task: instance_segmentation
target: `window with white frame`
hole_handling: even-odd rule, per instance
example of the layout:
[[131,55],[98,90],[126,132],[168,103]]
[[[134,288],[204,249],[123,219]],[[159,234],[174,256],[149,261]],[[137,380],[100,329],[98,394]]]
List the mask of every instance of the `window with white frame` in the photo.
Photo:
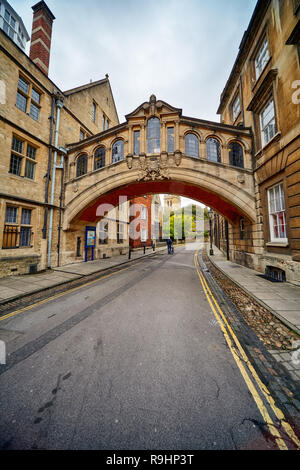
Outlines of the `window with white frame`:
[[239,115],[241,111],[240,100],[240,98],[238,94],[233,102],[232,107],[233,121],[235,121]]
[[255,63],[256,79],[258,79],[262,73],[270,57],[269,52],[268,41],[266,37],[265,38],[257,54],[255,59]]
[[270,99],[270,100],[260,113],[260,120],[261,136],[261,140],[262,146],[265,146],[274,136],[276,132],[276,128],[275,111],[273,98]]
[[146,242],[148,237],[147,228],[142,228],[141,231],[141,242]]
[[269,212],[270,232],[271,242],[280,242],[282,243],[287,242],[286,217],[285,210],[285,200],[284,195],[283,182],[273,187],[268,190],[268,202]]
[[140,216],[141,220],[147,220],[147,207],[142,205],[141,206]]

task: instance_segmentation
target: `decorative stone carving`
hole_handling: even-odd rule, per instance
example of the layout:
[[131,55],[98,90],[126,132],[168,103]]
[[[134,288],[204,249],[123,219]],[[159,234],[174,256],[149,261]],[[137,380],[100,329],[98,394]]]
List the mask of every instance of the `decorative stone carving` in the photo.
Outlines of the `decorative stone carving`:
[[148,156],[145,154],[141,154],[138,156],[133,156],[129,153],[126,158],[127,165],[129,170],[134,169],[139,171],[138,181],[151,181],[169,179],[170,177],[169,170],[171,167],[180,166],[182,158],[182,154],[180,151],[176,151],[174,155],[170,155],[166,152],[162,152],[160,156]]
[[245,176],[243,174],[239,174],[237,177],[237,181],[241,184],[245,183]]

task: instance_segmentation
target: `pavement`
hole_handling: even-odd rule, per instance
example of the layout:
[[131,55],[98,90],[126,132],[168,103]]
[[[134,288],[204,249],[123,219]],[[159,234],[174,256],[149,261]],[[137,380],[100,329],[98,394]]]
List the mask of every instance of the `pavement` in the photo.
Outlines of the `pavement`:
[[287,326],[300,335],[300,287],[294,285],[287,282],[283,283],[269,281],[261,277],[261,274],[254,270],[245,267],[227,260],[221,251],[215,246],[213,246],[214,256],[209,255],[209,246],[207,245],[208,256],[211,262],[228,277],[259,303],[273,314]]
[[[132,261],[154,254],[152,248],[147,248],[145,255],[142,248],[132,251],[131,260],[128,259],[128,254],[104,259],[100,259],[92,261],[74,263],[35,274],[28,274],[16,276],[10,276],[0,279],[0,305],[12,301],[16,300],[32,293],[36,293],[52,287],[58,286],[83,277],[99,272],[105,271],[111,268],[132,262]],[[156,252],[166,251],[166,246],[156,247]]]

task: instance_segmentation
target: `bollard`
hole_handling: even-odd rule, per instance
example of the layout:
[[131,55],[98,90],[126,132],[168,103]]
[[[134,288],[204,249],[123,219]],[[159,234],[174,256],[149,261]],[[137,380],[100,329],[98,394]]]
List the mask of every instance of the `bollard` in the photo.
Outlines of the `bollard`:
[[128,258],[130,261],[131,257],[131,251],[132,251],[130,247],[129,249]]

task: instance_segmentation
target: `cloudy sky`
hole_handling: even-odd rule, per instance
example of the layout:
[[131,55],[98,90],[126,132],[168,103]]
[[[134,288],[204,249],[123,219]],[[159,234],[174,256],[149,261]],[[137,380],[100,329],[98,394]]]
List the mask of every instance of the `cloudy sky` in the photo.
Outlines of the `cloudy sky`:
[[[225,85],[235,59],[244,32],[247,28],[257,0],[57,0],[56,0],[45,0],[56,19],[54,22],[49,76],[62,91],[103,78],[108,72],[117,107],[120,121],[124,122],[124,115],[132,111],[152,94],[176,107],[182,108],[185,115],[216,121],[220,118],[216,114],[220,95]],[[32,7],[39,0],[9,0],[10,4],[22,18],[30,35],[32,24]]]

